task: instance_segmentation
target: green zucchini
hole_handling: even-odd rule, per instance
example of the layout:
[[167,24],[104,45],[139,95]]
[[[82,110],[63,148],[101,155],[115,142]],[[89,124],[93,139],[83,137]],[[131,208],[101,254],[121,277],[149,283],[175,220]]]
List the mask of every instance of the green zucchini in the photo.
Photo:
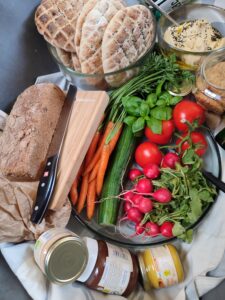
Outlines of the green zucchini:
[[116,223],[118,210],[119,206],[119,199],[115,196],[118,196],[121,191],[121,183],[129,163],[134,151],[137,139],[132,132],[132,128],[125,125],[117,145],[114,151],[113,156],[108,167],[102,190],[100,204],[98,212],[98,223],[101,225],[112,225]]

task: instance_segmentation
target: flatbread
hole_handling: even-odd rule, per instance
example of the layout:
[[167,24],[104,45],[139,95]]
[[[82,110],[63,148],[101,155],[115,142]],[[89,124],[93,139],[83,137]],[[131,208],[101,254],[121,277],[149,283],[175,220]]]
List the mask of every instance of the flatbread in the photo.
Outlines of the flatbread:
[[77,19],[83,6],[89,0],[43,0],[36,10],[35,17],[35,22],[39,33],[43,35],[46,40],[55,47],[60,48],[66,51],[73,52],[75,51],[74,40]]
[[104,73],[113,72],[124,68],[136,62],[141,57],[144,55],[154,42],[155,36],[155,24],[153,16],[150,10],[146,7],[142,5],[136,5],[124,8],[116,13],[109,23],[104,33],[102,44],[102,60]]
[[87,15],[83,24],[82,28],[80,44],[79,57],[81,68],[82,73],[86,73],[90,74],[97,73],[103,73],[102,60],[102,41],[104,33],[110,21],[113,17],[120,9],[124,8],[124,4],[118,0],[98,0],[97,2]]

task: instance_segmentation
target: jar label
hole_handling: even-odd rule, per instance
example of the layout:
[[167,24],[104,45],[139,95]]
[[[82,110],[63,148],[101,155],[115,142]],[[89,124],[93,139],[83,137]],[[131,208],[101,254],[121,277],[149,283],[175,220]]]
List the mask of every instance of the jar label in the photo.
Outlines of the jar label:
[[106,293],[121,295],[124,293],[129,283],[130,275],[133,270],[133,264],[130,252],[126,249],[122,248],[106,243],[108,250],[108,256],[106,259],[105,268],[101,279],[98,285],[98,290],[102,290]]
[[[157,274],[159,285],[159,287],[166,287],[174,285],[178,283],[178,277],[175,265],[169,249],[166,244],[165,246],[158,247],[156,248],[152,248],[146,251],[150,251],[154,264],[154,268]],[[148,273],[148,266],[146,270]]]

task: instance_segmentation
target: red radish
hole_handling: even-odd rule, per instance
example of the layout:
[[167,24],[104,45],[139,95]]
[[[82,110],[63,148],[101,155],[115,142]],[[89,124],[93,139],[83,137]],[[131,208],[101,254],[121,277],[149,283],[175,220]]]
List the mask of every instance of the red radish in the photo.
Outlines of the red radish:
[[162,166],[163,168],[167,168],[168,166],[168,168],[175,169],[176,165],[176,163],[180,162],[180,156],[179,158],[178,154],[171,152],[167,153],[164,157],[162,162]]
[[133,198],[135,194],[131,191],[127,191],[123,196],[126,202],[127,201],[132,201]]
[[151,180],[150,180],[146,178],[141,178],[143,179],[140,179],[137,183],[135,187],[135,190],[139,193],[144,193],[142,194],[151,193],[153,189],[153,186]]
[[140,202],[140,201],[143,196],[139,194],[134,194],[133,198],[132,199],[132,203],[136,206],[138,206]]
[[153,207],[153,203],[152,202],[149,198],[143,197],[141,197],[139,204],[137,208],[139,209],[139,211],[145,214],[146,213],[150,213],[148,212],[152,211]]
[[142,213],[136,208],[133,207],[129,209],[127,213],[127,217],[125,217],[124,220],[127,218],[127,219],[136,223],[140,223],[143,217]]
[[144,174],[139,170],[140,169],[135,168],[133,170],[132,168],[129,172],[128,177],[131,181],[133,181],[138,177]]
[[170,191],[166,188],[160,188],[157,190],[153,193],[152,192],[152,197],[158,202],[163,203],[167,203],[171,201],[172,197],[172,195]]
[[145,225],[145,234],[149,236],[154,237],[158,235],[159,233],[160,235],[160,227],[158,226],[159,225],[153,222],[147,222]]
[[124,204],[124,210],[126,213],[132,208],[132,204],[130,202],[126,201]]
[[140,224],[136,224],[135,229],[135,231],[136,235],[140,235],[141,234],[145,231],[145,227],[139,223]]
[[173,233],[172,231],[174,224],[175,223],[170,222],[166,221],[168,222],[164,222],[160,227],[160,231],[163,236],[168,237],[168,238],[173,237]]
[[157,178],[160,174],[160,170],[158,165],[153,163],[151,163],[147,164],[143,169],[143,172],[146,177],[152,179],[153,179]]

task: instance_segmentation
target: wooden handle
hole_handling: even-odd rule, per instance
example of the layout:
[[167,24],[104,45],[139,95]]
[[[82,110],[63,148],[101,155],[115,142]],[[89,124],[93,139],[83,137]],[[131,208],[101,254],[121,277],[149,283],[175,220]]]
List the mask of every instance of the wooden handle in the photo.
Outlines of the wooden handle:
[[54,193],[49,208],[53,210],[58,210],[63,206],[65,202],[71,187],[88,149],[92,139],[97,129],[109,100],[107,93],[103,91],[78,91],[77,93],[76,100],[71,116],[60,159],[58,167],[57,180]]

